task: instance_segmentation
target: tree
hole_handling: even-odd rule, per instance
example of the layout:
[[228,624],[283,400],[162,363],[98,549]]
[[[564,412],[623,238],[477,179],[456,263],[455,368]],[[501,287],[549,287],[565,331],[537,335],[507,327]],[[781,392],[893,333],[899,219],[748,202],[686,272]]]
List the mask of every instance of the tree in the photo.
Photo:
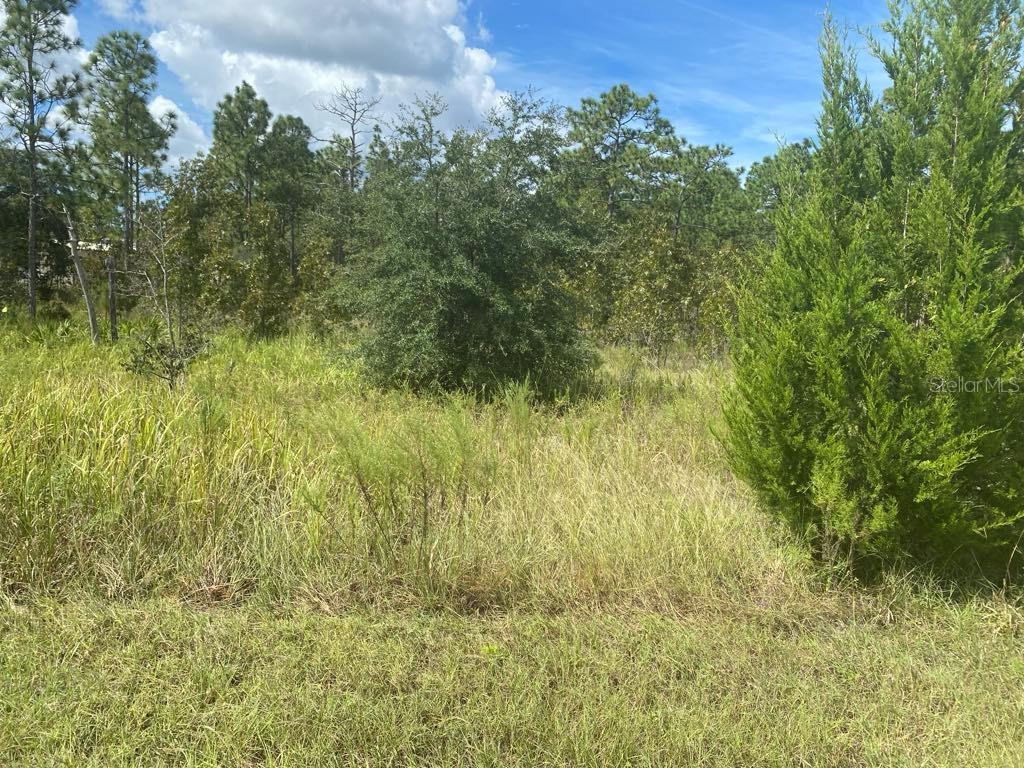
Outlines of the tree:
[[591,246],[586,253],[575,292],[586,309],[587,324],[598,333],[606,335],[615,323],[616,304],[625,285],[623,281],[633,253],[648,250],[644,244],[637,247],[626,241],[637,232],[632,219],[648,215],[664,178],[682,146],[671,125],[661,114],[655,96],[640,96],[626,84],[615,86],[597,98],[584,98],[578,109],[566,109],[569,144],[559,159],[560,179],[566,199],[578,208],[584,217]]
[[284,331],[292,315],[299,286],[288,265],[298,265],[298,238],[286,244],[286,233],[301,220],[306,199],[291,199],[292,194],[307,195],[302,188],[308,181],[304,167],[311,163],[308,128],[298,118],[282,117],[276,123],[272,139],[266,129],[269,111],[250,86],[244,84],[223,99],[215,117],[214,143],[210,155],[183,162],[166,180],[162,195],[166,200],[158,217],[161,225],[147,234],[147,274],[160,276],[169,264],[175,315],[180,319],[176,343],[168,333],[165,347],[157,350],[164,361],[174,358],[174,348],[187,349],[188,327],[210,329],[221,323],[236,323],[254,336],[265,337]]
[[1019,307],[1021,190],[1011,159],[1018,137],[1012,120],[1020,93],[1024,9],[1000,0],[913,1],[894,3],[887,44],[873,46],[894,82],[877,103],[865,93],[852,56],[830,24],[823,37],[825,99],[808,195],[783,203],[776,218],[777,242],[761,278],[744,296],[734,354],[736,389],[727,411],[732,461],[766,506],[810,540],[818,557],[849,563],[862,570],[907,558],[976,567],[1004,576],[1024,528],[1019,502],[1024,488],[1024,416],[1017,397],[1024,372],[1024,324]]
[[47,158],[68,138],[69,124],[61,108],[78,93],[79,83],[76,75],[62,72],[59,59],[78,47],[79,43],[64,32],[64,20],[74,7],[74,0],[4,0],[5,19],[0,34],[0,122],[9,125],[23,151],[21,158],[25,165],[25,194],[27,198],[27,271],[29,316],[36,318],[38,272],[37,255],[37,233],[41,199],[41,178]]
[[253,204],[255,187],[259,179],[262,160],[262,150],[266,137],[271,115],[267,102],[259,97],[251,84],[244,82],[233,93],[226,96],[218,105],[213,117],[213,145],[211,151],[211,159],[223,177],[229,189],[238,196],[246,212]]
[[365,348],[370,372],[383,383],[428,387],[485,389],[509,380],[529,378],[541,388],[552,391],[574,379],[590,363],[579,333],[573,301],[565,289],[574,244],[570,214],[549,182],[563,144],[557,111],[530,96],[513,96],[489,118],[487,131],[443,133],[437,125],[445,107],[436,97],[420,101],[402,117],[386,147],[376,146],[371,165],[375,168],[367,184],[366,251],[358,264],[363,314],[372,331]]
[[657,100],[653,95],[641,96],[624,84],[615,86],[597,99],[585,98],[578,109],[568,109],[569,140],[575,147],[565,156],[573,179],[594,205],[603,209],[610,220],[634,207],[649,201],[661,175],[680,145],[670,122],[661,115]]
[[211,320],[204,296],[220,280],[210,263],[217,228],[214,224],[215,211],[229,205],[218,190],[209,158],[201,155],[193,159],[182,161],[168,174],[161,178],[160,205],[154,212],[144,211],[141,252],[144,261],[157,262],[148,272],[161,274],[167,266],[171,280],[169,289],[172,294],[170,312],[175,319],[179,338],[184,338],[187,328],[196,328]]
[[84,144],[67,142],[61,148],[61,186],[56,203],[59,207],[61,217],[66,228],[66,241],[82,294],[93,344],[100,344],[100,332],[94,300],[92,295],[88,269],[81,246],[79,221],[83,210],[90,207],[90,197],[98,187],[88,148]]
[[657,358],[663,358],[672,343],[681,340],[705,349],[718,349],[734,313],[731,284],[739,278],[742,253],[753,249],[752,210],[740,184],[739,173],[727,164],[731,153],[726,147],[689,146],[681,150],[667,167],[650,205],[617,227],[616,251],[622,255],[611,262],[616,290],[607,330],[612,340],[638,345]]
[[809,138],[800,142],[781,146],[775,154],[753,164],[747,173],[744,187],[756,217],[757,234],[760,239],[771,241],[774,237],[773,216],[793,200],[803,197],[809,192],[809,179],[813,161],[813,145]]
[[264,160],[266,184],[266,199],[277,209],[279,219],[287,229],[290,272],[293,278],[297,276],[299,267],[297,237],[301,215],[311,201],[311,176],[314,158],[310,145],[313,134],[301,118],[287,115],[276,118],[264,146]]
[[362,188],[367,176],[366,155],[371,152],[380,128],[374,122],[376,108],[380,102],[380,98],[369,96],[362,88],[343,86],[326,101],[317,105],[319,109],[332,115],[342,123],[341,133],[334,133],[316,153],[314,173],[317,200],[312,209],[305,234],[308,247],[320,254],[322,263],[342,268],[356,247],[363,199]]
[[355,192],[363,177],[362,158],[367,145],[364,137],[372,131],[374,111],[381,101],[380,97],[369,97],[362,88],[345,85],[336,91],[327,102],[319,104],[318,108],[331,114],[340,119],[344,127],[344,131],[338,144],[343,144],[347,159],[347,179],[350,191]]
[[[208,250],[205,261],[207,279],[203,287],[203,304],[215,311],[224,319],[236,323],[255,337],[264,338],[276,335],[286,330],[292,309],[296,286],[289,278],[287,250],[281,235],[281,224],[273,207],[264,201],[258,200],[240,214],[221,208],[214,208],[203,243]],[[227,222],[240,225],[245,234],[240,240]]]
[[560,176],[565,195],[586,215],[590,245],[574,289],[584,305],[589,327],[608,341],[640,346],[659,358],[680,338],[717,347],[730,312],[727,285],[734,275],[739,252],[751,245],[752,210],[741,186],[739,173],[729,165],[730,150],[723,146],[690,146],[661,114],[655,95],[641,96],[625,85],[617,85],[597,99],[584,99],[578,109],[567,110],[571,147],[560,157]]
[[[148,103],[156,87],[157,62],[148,42],[138,33],[118,31],[100,37],[84,68],[84,95],[75,112],[89,130],[94,156],[102,176],[109,181],[120,222],[122,270],[127,272],[131,255],[135,252],[137,215],[146,175],[159,168],[165,158],[163,153],[175,128],[173,114],[159,121],[150,114]],[[111,340],[116,341],[118,336],[117,317],[116,260],[112,251],[107,257],[108,303]]]
[[312,171],[312,185],[315,201],[311,209],[304,234],[307,248],[316,250],[328,261],[337,266],[343,265],[352,250],[357,233],[357,223],[362,196],[361,189],[353,189],[350,184],[350,156],[347,140],[334,136],[315,153]]
[[[184,226],[171,207],[167,192],[178,189],[179,179],[166,179],[138,211],[137,269],[144,281],[145,293],[156,321],[150,331],[136,334],[126,368],[135,373],[162,379],[173,389],[206,347],[199,319],[193,316],[186,317],[186,296],[190,250],[186,242],[189,226]],[[187,171],[182,170],[178,176],[187,176]]]

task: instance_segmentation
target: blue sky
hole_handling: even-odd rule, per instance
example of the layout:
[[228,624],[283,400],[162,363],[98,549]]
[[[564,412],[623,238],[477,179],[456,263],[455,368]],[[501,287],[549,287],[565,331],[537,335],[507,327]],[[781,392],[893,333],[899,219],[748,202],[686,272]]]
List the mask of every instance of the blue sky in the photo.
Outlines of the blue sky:
[[[563,0],[506,2],[483,0],[479,4],[493,34],[499,64],[497,82],[524,83],[548,72],[548,82],[562,99],[577,99],[581,93],[594,94],[611,82],[626,81],[639,91],[656,93],[664,111],[687,138],[696,143],[724,143],[735,148],[737,159],[746,164],[773,150],[779,137],[794,141],[812,134],[821,93],[817,40],[823,17],[823,3],[814,0],[775,3],[654,0],[629,4],[595,1],[587,13],[580,10],[581,4]],[[832,2],[832,14],[854,25],[874,25],[886,17],[884,2]]]
[[[797,140],[813,133],[820,92],[816,40],[822,24],[823,0],[801,0],[780,3],[653,0],[632,3],[519,0],[325,0],[83,0],[75,14],[86,47],[103,31],[126,25],[152,36],[161,61],[160,94],[186,116],[178,151],[202,145],[217,97],[244,77],[255,83],[277,112],[298,111],[319,133],[332,128],[311,105],[329,92],[332,81],[352,79],[383,96],[386,111],[418,90],[439,90],[453,105],[453,120],[469,123],[503,91],[537,85],[548,97],[569,105],[621,81],[658,96],[664,112],[692,143],[724,143],[734,147],[736,163],[746,165],[774,150],[778,139]],[[885,16],[884,0],[833,0],[832,15],[856,27],[876,26]],[[867,75],[878,77],[868,62]]]

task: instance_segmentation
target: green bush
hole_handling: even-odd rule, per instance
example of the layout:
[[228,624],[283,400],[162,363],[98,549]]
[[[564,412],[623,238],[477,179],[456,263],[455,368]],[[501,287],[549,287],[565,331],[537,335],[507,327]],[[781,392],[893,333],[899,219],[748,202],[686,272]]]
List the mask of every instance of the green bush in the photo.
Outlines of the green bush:
[[[296,286],[289,272],[289,259],[274,210],[266,203],[258,202],[242,212],[230,211],[208,225],[212,233],[209,237],[212,247],[206,263],[211,278],[205,292],[206,305],[220,317],[234,322],[256,338],[269,338],[284,332],[292,315]],[[236,230],[242,234],[240,242],[234,239]]]
[[576,319],[576,311],[563,285],[573,243],[565,210],[548,188],[550,169],[562,144],[554,109],[528,98],[511,98],[491,118],[487,132],[443,134],[435,124],[444,112],[439,101],[420,102],[416,113],[408,114],[387,146],[378,141],[370,165],[373,172],[367,185],[367,249],[361,263],[354,267],[361,311],[371,330],[365,349],[368,370],[382,383],[424,387],[492,389],[507,381],[529,378],[542,389],[558,389],[575,379],[590,363]]
[[1022,129],[1011,120],[1020,91],[1021,13],[992,0],[895,5],[889,47],[873,47],[894,82],[877,103],[857,76],[854,59],[830,25],[825,31],[823,53],[826,92],[810,193],[777,214],[778,245],[741,301],[739,330],[733,352],[737,382],[727,413],[730,451],[735,469],[756,491],[762,504],[808,538],[820,558],[849,562],[861,570],[908,559],[946,566],[968,565],[1005,578],[1015,566],[1012,555],[1024,532],[1023,323],[1018,300],[1021,220],[1018,149]]

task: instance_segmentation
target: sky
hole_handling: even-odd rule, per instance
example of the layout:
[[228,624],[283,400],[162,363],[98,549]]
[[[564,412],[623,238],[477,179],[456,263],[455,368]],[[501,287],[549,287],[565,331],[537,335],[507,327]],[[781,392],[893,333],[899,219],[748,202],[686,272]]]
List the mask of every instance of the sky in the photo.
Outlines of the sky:
[[[813,135],[821,90],[817,46],[826,0],[795,0],[788,2],[657,0],[571,2],[567,0],[80,0],[69,23],[88,49],[102,33],[118,28],[134,29],[148,36],[160,60],[160,86],[151,108],[157,114],[173,109],[179,114],[179,131],[171,146],[171,157],[188,156],[208,146],[212,111],[221,97],[245,79],[254,85],[275,113],[300,114],[322,139],[336,127],[316,106],[342,83],[358,86],[379,97],[384,118],[418,93],[437,92],[450,104],[449,125],[472,125],[508,92],[533,87],[552,100],[571,106],[620,82],[657,96],[663,112],[691,143],[731,145],[736,166],[748,166],[787,142]],[[831,14],[856,29],[872,28],[885,18],[885,0],[831,0]],[[876,82],[882,74],[865,60],[865,76]]]

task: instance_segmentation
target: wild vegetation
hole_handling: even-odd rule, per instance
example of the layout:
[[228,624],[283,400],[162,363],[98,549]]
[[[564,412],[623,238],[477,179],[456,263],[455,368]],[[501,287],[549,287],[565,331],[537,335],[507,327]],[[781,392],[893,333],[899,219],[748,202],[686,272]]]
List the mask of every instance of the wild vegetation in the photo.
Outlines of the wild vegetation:
[[751,282],[741,311],[735,354],[738,396],[730,409],[734,463],[767,506],[808,536],[820,556],[866,568],[903,559],[957,563],[1004,578],[1024,533],[1024,511],[1019,498],[1024,461],[1019,385],[1024,359],[1024,316],[1020,312],[1021,160],[1021,19],[999,4],[963,3],[926,4],[897,13],[873,48],[893,83],[877,101],[857,74],[855,59],[834,27],[827,27],[823,41],[825,93],[815,165],[808,175],[808,193],[790,199],[776,217],[776,245],[760,278]]
[[427,94],[388,118],[375,95],[342,83],[320,106],[340,127],[321,142],[298,116],[279,115],[245,82],[217,105],[209,154],[167,162],[176,119],[151,115],[157,62],[144,37],[118,31],[99,38],[78,72],[62,22],[69,0],[5,0],[0,51],[0,415],[0,765],[1018,765],[1024,750],[1022,430],[1020,273],[1024,7],[1004,0],[905,0],[868,45],[891,80],[883,93],[868,88],[841,27],[827,19],[821,41],[824,96],[817,138],[789,145],[747,170],[733,167],[728,147],[689,145],[661,113],[657,99],[621,85],[565,109],[532,92],[509,95],[480,125],[451,128],[441,99]]
[[220,336],[176,389],[119,369],[117,348],[94,349],[80,330],[5,336],[0,378],[7,397],[0,411],[0,505],[14,512],[0,522],[4,605],[0,613],[0,762],[13,765],[248,764],[284,765],[441,764],[520,765],[701,763],[712,765],[1015,764],[1024,738],[1023,614],[1012,592],[964,594],[927,576],[891,574],[868,587],[822,571],[784,530],[774,527],[729,472],[711,434],[728,372],[715,363],[656,370],[624,350],[606,354],[589,398],[541,405],[518,385],[484,401],[462,394],[434,396],[368,389],[350,359],[303,335],[262,343]]

